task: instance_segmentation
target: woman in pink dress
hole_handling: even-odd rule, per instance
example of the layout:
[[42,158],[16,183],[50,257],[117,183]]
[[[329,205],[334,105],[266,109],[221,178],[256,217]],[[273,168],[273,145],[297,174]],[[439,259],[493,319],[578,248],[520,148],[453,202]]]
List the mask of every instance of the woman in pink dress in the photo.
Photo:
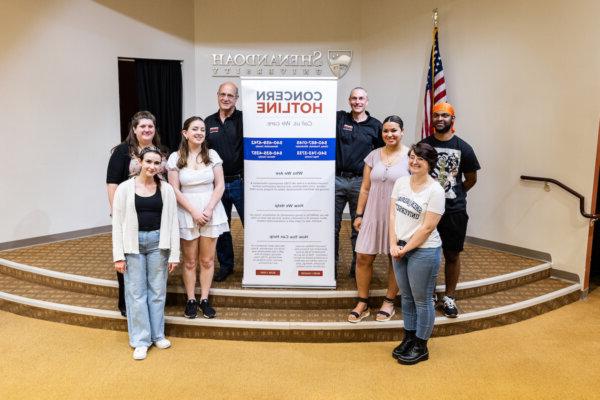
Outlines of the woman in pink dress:
[[381,322],[390,320],[395,313],[394,301],[399,291],[391,265],[388,229],[390,197],[394,183],[399,177],[408,176],[408,148],[400,143],[403,136],[403,122],[400,117],[393,115],[386,118],[383,122],[382,137],[386,146],[373,150],[365,159],[362,185],[360,190],[355,219],[353,225],[359,233],[356,244],[357,261],[356,270],[356,278],[358,294],[357,305],[349,314],[348,321],[354,323],[359,322],[370,315],[368,298],[373,271],[373,263],[378,253],[388,255],[388,285],[387,292],[382,305],[376,316],[376,320]]

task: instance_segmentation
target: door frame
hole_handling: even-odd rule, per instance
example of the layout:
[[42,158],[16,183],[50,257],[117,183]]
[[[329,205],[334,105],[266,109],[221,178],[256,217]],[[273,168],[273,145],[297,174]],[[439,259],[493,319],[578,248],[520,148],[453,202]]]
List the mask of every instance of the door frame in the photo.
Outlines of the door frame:
[[[584,292],[588,291],[590,282],[591,264],[593,246],[594,236],[594,224],[590,218],[588,230],[588,239],[586,256],[584,280],[582,288]],[[599,123],[597,142],[596,155],[593,186],[590,212],[593,214],[597,213],[596,204],[597,206],[599,173],[600,167],[600,121]],[[596,222],[600,224],[600,221]]]

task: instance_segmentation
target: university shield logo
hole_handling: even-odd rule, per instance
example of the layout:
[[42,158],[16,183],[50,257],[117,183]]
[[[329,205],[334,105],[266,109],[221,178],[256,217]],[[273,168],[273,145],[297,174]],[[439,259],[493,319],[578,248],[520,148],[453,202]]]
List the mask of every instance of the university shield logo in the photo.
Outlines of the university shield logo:
[[343,77],[349,69],[352,59],[352,51],[348,50],[328,50],[328,60],[330,69],[334,75],[339,79]]

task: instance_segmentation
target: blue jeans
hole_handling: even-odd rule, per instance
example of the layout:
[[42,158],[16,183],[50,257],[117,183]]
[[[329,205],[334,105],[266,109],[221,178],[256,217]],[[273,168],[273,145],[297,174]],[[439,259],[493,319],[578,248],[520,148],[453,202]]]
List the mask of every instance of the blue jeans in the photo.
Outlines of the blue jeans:
[[[242,179],[237,179],[225,184],[225,189],[221,201],[227,215],[229,225],[231,226],[231,219],[232,207],[234,204],[243,226],[244,220],[244,188]],[[234,265],[234,253],[231,232],[225,232],[218,237],[216,248],[217,256],[220,266],[220,270],[227,271],[233,271]]]
[[[351,223],[354,221],[362,180],[361,176],[350,178],[336,176],[335,181],[335,260],[337,264],[339,260],[339,235],[344,208],[348,203],[351,219]],[[352,257],[351,268],[355,268],[356,262],[356,254],[354,251],[358,233],[351,224],[351,241],[353,254]]]
[[405,330],[416,331],[417,338],[428,340],[433,330],[435,319],[435,311],[432,297],[441,260],[441,247],[436,248],[418,248],[410,251],[400,260],[393,258],[393,267],[402,298],[401,304]]
[[154,342],[164,338],[164,314],[168,271],[167,264],[169,251],[159,249],[159,230],[139,232],[139,254],[126,254],[127,269],[124,274],[125,286],[125,298],[127,310],[127,320],[130,343],[131,347],[149,346]]

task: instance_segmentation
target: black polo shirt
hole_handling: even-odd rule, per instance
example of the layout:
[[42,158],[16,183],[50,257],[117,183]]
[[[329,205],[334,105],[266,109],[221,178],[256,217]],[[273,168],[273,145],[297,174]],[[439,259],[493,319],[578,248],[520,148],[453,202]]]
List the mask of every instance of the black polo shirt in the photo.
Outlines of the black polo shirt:
[[218,111],[205,119],[207,141],[210,148],[215,150],[223,160],[223,168],[225,176],[243,175],[243,163],[244,159],[243,148],[243,123],[242,112],[236,109],[231,116],[227,117],[222,123]]
[[360,122],[353,121],[351,112],[337,111],[336,134],[336,173],[338,174],[342,172],[362,175],[364,164],[364,158],[375,148],[381,147],[385,144],[381,137],[382,125],[380,121],[372,117],[367,112],[367,120]]

